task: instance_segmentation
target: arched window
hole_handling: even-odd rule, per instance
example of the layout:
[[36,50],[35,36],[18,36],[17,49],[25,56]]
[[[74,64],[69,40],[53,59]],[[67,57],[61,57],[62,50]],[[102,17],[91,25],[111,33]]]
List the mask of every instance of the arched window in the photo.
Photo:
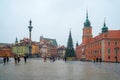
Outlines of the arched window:
[[110,45],[110,40],[108,40],[108,45]]
[[108,50],[108,54],[110,54],[110,47]]
[[108,59],[110,59],[110,56],[108,56]]
[[118,43],[119,42],[115,41],[114,44],[117,45]]

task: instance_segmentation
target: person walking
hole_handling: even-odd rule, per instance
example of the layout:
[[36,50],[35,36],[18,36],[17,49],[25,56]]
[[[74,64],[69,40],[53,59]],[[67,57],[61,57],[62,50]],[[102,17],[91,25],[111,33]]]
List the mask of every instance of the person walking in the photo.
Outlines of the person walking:
[[18,61],[17,56],[18,55],[15,55],[14,58],[15,64],[17,64],[17,59]]
[[18,63],[20,62],[20,56],[17,57]]
[[100,63],[102,62],[102,58],[99,59]]
[[7,61],[8,64],[9,61],[9,57],[6,57]]
[[53,55],[53,63],[55,61],[55,57]]
[[24,59],[25,64],[27,61],[27,56],[25,54]]
[[97,64],[99,59],[97,58],[96,58],[96,59]]
[[44,58],[44,62],[47,62],[46,57],[45,55]]
[[5,65],[6,62],[6,57],[3,57],[3,61]]
[[64,59],[66,63],[67,58],[66,55],[64,58]]

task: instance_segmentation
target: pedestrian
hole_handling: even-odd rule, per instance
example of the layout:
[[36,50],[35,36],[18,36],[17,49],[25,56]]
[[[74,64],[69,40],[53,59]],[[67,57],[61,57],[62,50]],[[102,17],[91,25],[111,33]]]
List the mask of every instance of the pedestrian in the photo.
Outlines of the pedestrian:
[[53,63],[55,61],[55,57],[53,55]]
[[17,64],[17,59],[18,61],[17,56],[18,55],[15,55],[14,58],[15,64]]
[[18,63],[20,62],[20,56],[17,57]]
[[24,59],[25,64],[27,61],[27,56],[25,54]]
[[102,62],[102,58],[99,59],[100,63]]
[[52,61],[52,56],[50,56],[50,61]]
[[96,58],[96,62],[98,63],[98,58]]
[[5,65],[6,62],[6,57],[3,57],[3,61]]
[[9,57],[6,57],[7,61],[8,64],[9,61]]
[[46,60],[46,56],[44,56],[44,62],[48,61]]
[[67,58],[66,55],[64,58],[64,59],[66,63]]
[[94,64],[96,59],[94,56],[93,59]]

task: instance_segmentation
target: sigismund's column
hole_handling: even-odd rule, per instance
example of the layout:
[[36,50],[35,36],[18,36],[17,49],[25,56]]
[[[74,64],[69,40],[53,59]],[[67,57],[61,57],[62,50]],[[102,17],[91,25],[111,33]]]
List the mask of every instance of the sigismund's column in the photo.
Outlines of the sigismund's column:
[[32,25],[32,21],[30,19],[29,23],[29,27],[28,25],[29,31],[29,57],[32,57],[32,48],[31,44],[32,42],[31,37],[32,27],[33,29]]

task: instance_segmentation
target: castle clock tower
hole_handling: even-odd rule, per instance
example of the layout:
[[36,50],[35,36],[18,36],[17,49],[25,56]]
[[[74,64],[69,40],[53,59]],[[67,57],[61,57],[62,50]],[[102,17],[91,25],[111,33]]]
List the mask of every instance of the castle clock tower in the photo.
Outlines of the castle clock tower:
[[89,42],[92,38],[92,29],[91,24],[88,18],[88,10],[86,13],[86,21],[84,22],[83,35],[82,39],[82,43],[85,44],[89,43]]

